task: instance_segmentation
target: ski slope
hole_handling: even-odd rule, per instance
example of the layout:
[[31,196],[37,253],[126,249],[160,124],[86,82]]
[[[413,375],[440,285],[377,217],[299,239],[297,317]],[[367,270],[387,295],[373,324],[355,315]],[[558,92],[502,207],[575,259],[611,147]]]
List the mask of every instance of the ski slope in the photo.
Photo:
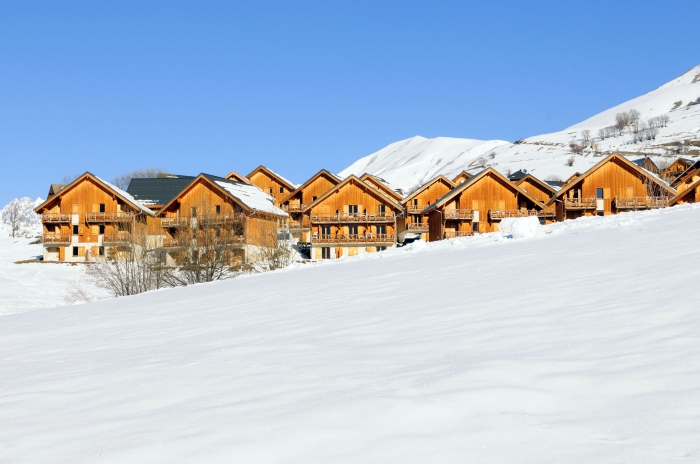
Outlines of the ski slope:
[[696,237],[700,208],[688,205],[656,211],[587,218],[545,226],[533,238],[511,239],[497,233],[312,264],[225,282],[157,291],[142,295],[2,316],[0,322],[0,456],[3,463],[185,463],[243,462],[248,463],[466,463],[650,463],[700,460],[700,318],[695,292],[700,254]]
[[[487,141],[442,137],[431,139],[418,136],[394,143],[353,163],[338,175],[345,176],[351,174],[360,175],[366,172],[384,178],[397,188],[409,191],[439,174],[452,178],[463,170],[478,172],[485,166],[491,166],[505,174],[524,169],[541,179],[564,180],[577,172],[584,172],[597,163],[605,153],[618,152],[635,159],[646,154],[653,156],[673,156],[675,143],[684,143],[689,150],[687,156],[698,156],[700,152],[700,104],[692,104],[700,99],[700,64],[673,80],[646,94],[604,111],[582,122],[558,132],[530,137],[514,143],[499,140]],[[666,114],[670,120],[667,126],[661,128],[655,139],[635,143],[630,134],[599,140],[597,134],[600,129],[615,124],[615,115],[633,109],[640,111],[642,122]],[[575,156],[574,165],[568,165],[572,154],[569,145],[573,143],[583,143],[583,130],[589,130],[595,147]]]

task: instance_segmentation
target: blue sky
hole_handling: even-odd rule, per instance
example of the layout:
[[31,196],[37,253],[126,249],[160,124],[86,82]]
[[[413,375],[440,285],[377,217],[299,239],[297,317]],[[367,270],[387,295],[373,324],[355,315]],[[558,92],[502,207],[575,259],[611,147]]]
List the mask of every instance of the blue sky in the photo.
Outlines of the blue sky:
[[0,1],[0,178],[0,206],[19,196],[44,197],[51,182],[88,170],[105,179],[138,168],[161,167],[182,175],[203,172],[224,175],[233,169],[245,175],[261,163],[299,183],[323,167],[336,172],[358,159],[390,143],[416,135],[512,140],[558,130],[652,89],[700,63],[700,31],[693,22],[700,14],[700,1],[657,2],[546,2],[380,2],[54,2]]

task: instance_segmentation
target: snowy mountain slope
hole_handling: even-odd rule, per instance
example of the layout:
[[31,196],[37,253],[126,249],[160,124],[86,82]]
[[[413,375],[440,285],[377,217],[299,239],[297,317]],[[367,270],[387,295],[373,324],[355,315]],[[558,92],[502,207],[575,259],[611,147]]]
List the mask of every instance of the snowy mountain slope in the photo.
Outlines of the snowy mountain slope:
[[[696,236],[700,208],[688,205],[661,210],[581,219],[547,226],[542,234],[530,239],[510,240],[497,233],[315,264],[231,281],[159,291],[128,298],[3,316],[0,326],[0,454],[4,463],[161,462],[287,462],[590,463],[697,461],[700,457],[700,320],[695,293],[673,289],[694,288],[699,276],[694,264],[700,257]],[[665,244],[660,252],[644,252],[651,244]]]
[[[566,179],[576,172],[583,172],[598,162],[605,153],[617,151],[633,159],[646,154],[654,156],[675,155],[696,156],[700,155],[700,104],[692,104],[700,99],[700,66],[697,66],[672,81],[646,94],[616,106],[561,131],[527,138],[513,144],[501,141],[477,141],[469,139],[447,138],[428,139],[417,137],[394,143],[379,151],[357,161],[340,173],[340,175],[370,173],[383,177],[394,185],[407,191],[438,174],[453,177],[463,170],[479,171],[483,165],[492,166],[503,173],[524,169],[542,179]],[[642,124],[652,118],[666,115],[670,118],[667,126],[659,128],[656,139],[634,142],[629,130],[621,136],[599,140],[598,130],[615,124],[615,115],[632,109],[640,111]],[[593,146],[574,156],[569,147],[571,143],[582,144],[584,130],[590,130]],[[677,143],[685,143],[678,151]],[[573,165],[568,161],[573,157]]]

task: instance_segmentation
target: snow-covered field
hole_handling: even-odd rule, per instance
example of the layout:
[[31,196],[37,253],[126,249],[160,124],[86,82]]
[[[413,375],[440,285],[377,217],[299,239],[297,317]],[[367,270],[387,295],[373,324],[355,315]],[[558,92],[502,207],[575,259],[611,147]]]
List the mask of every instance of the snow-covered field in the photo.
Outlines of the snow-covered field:
[[[36,263],[14,264],[19,261],[32,260],[42,255],[44,247],[40,244],[30,244],[34,239],[26,238],[11,238],[8,225],[0,224],[0,315],[26,311],[33,309],[65,304],[66,290],[70,283],[80,281],[81,276],[80,267],[67,264],[51,263]],[[87,285],[83,284],[87,290]]]
[[[463,170],[480,171],[484,165],[493,167],[503,173],[524,169],[541,179],[564,180],[577,172],[584,172],[601,160],[602,153],[619,152],[635,160],[644,154],[657,156],[677,154],[675,144],[684,142],[688,155],[698,157],[700,142],[700,105],[694,102],[700,102],[700,64],[673,80],[646,94],[604,111],[586,120],[558,132],[530,137],[516,143],[511,143],[500,140],[486,141],[444,137],[429,139],[419,136],[393,143],[382,149],[358,160],[338,174],[342,177],[352,174],[360,175],[366,172],[384,178],[396,188],[407,190],[422,184],[439,174],[452,178]],[[640,111],[642,126],[652,117],[669,116],[668,126],[660,128],[655,139],[635,143],[627,130],[624,135],[600,140],[597,133],[600,129],[614,125],[616,114],[633,110]],[[572,154],[569,144],[582,144],[584,130],[590,131],[592,147],[575,156],[573,165],[568,165]]]
[[219,283],[158,291],[138,296],[2,316],[0,320],[0,459],[3,463],[161,462],[332,463],[438,462],[443,463],[650,463],[700,460],[700,314],[697,296],[700,208],[683,206],[659,211],[587,218],[548,226],[532,239],[508,239],[497,233],[321,263]]

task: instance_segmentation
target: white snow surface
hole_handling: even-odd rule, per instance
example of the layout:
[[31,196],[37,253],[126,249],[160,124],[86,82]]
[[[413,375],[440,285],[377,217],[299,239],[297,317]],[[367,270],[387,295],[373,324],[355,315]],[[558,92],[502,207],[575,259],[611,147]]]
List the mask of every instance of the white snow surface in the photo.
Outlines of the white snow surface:
[[230,182],[216,181],[216,183],[227,191],[245,205],[254,210],[263,212],[283,217],[288,217],[287,213],[274,205],[274,199],[269,195],[256,186],[237,182]]
[[[442,137],[427,139],[419,136],[393,143],[378,151],[357,161],[341,172],[342,177],[350,174],[361,175],[366,172],[383,177],[397,187],[409,191],[440,173],[451,179],[464,169],[474,173],[489,165],[505,174],[523,169],[543,180],[565,180],[577,172],[584,172],[597,163],[606,153],[619,152],[632,160],[648,154],[653,158],[674,155],[671,144],[700,141],[700,104],[688,105],[700,98],[700,64],[668,83],[646,94],[611,108],[559,132],[530,137],[516,143],[511,143],[499,140],[489,141]],[[633,109],[640,111],[642,123],[656,116],[668,115],[670,120],[667,126],[660,128],[656,139],[634,143],[630,134],[599,140],[597,135],[599,129],[615,124],[615,114]],[[583,143],[583,130],[589,130],[595,146],[574,157],[574,163],[570,167],[568,161],[572,156],[569,143]]]
[[498,233],[428,244],[418,242],[402,249],[296,267],[261,275],[74,306],[33,311],[0,317],[0,454],[4,463],[162,462],[347,463],[465,463],[650,463],[700,460],[700,313],[695,292],[700,254],[696,236],[700,207],[686,205],[662,210],[578,219],[541,227],[535,237],[511,240]]

